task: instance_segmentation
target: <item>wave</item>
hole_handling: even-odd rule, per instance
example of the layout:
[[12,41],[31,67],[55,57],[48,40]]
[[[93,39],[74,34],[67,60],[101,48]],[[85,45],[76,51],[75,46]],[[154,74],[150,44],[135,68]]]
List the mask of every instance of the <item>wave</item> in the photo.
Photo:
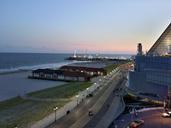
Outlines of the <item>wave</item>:
[[15,68],[5,69],[0,69],[0,74],[7,73],[16,72],[23,71],[27,71],[39,69],[54,68],[56,69],[62,66],[70,64],[77,62],[78,61],[69,61],[67,62],[60,62],[56,63],[42,64],[30,66],[23,66]]

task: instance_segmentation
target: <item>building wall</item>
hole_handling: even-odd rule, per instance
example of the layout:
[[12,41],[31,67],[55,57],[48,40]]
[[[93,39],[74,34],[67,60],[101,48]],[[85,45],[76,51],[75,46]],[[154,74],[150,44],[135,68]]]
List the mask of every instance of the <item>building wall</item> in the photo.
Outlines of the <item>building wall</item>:
[[157,83],[151,82],[147,80],[147,73],[145,72],[131,72],[133,71],[129,72],[129,88],[130,88],[135,91],[137,92],[150,93],[156,94],[163,98],[167,96],[167,92],[168,86],[162,85]]
[[160,70],[158,69],[162,70],[171,70],[171,57],[167,57],[155,56],[157,57],[153,56],[136,56],[135,61],[135,69],[137,72],[146,71],[148,69]]
[[129,74],[129,87],[134,90],[140,92],[155,93],[163,97],[167,96],[168,94],[168,86],[171,86],[171,58],[167,57],[155,56],[157,57],[151,56],[136,56],[135,61],[135,67],[134,71],[130,71]]

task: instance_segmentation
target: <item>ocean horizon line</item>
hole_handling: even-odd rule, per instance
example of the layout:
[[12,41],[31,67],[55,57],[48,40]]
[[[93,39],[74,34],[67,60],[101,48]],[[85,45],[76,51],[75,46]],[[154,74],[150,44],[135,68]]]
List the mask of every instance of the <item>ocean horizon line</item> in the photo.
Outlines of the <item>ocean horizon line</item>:
[[[70,55],[74,54],[74,50],[73,52],[0,52],[0,54],[9,54],[7,53],[11,54],[15,53],[16,54],[72,54]],[[102,55],[135,55],[135,53],[105,53],[91,52],[86,53],[84,52],[77,52],[77,54],[90,54],[97,55],[95,54]]]

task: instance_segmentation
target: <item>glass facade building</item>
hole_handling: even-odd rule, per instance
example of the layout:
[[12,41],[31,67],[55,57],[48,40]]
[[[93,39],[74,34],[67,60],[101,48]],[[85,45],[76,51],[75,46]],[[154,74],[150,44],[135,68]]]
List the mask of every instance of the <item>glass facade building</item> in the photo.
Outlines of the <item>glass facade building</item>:
[[136,56],[135,60],[135,64],[134,71],[130,71],[129,74],[129,86],[134,90],[139,91],[137,92],[153,93],[161,96],[162,97],[166,97],[168,94],[168,88],[171,84],[171,57],[153,56]]
[[158,56],[163,56],[167,54],[169,51],[171,54],[171,24],[169,24],[169,25],[158,39],[155,43],[150,49],[147,54],[147,55]]
[[130,88],[136,91],[146,93],[151,93],[156,94],[163,98],[163,99],[170,94],[171,94],[171,24],[169,24],[169,25],[159,38],[151,48],[148,52],[147,55],[137,55],[135,58],[135,60],[134,71],[130,71],[129,74],[129,84]]

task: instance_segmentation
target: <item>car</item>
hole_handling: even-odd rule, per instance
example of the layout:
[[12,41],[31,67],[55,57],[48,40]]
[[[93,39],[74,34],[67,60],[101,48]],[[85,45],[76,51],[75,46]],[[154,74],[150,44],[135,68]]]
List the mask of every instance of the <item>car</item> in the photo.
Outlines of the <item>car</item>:
[[94,115],[92,111],[90,110],[88,113],[89,116],[93,116]]
[[171,112],[164,112],[163,114],[162,112],[162,117],[166,118],[171,117]]
[[91,93],[86,96],[88,98],[89,97],[93,97],[93,94]]
[[127,128],[138,128],[142,125],[144,124],[144,120],[137,120],[133,121],[129,124]]

